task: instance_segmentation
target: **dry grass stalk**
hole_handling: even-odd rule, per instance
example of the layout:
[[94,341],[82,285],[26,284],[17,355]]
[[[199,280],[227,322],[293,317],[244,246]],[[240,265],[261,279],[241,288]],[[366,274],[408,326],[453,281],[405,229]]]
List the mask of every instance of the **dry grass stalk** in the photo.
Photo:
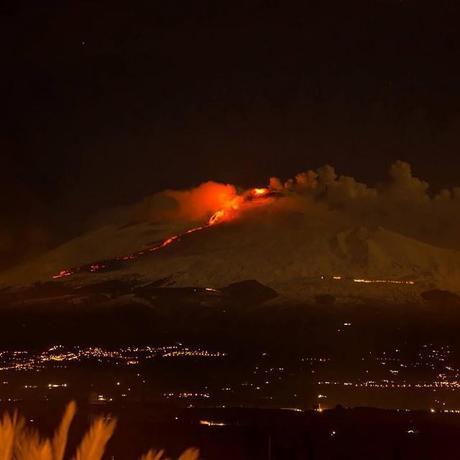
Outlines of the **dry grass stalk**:
[[[52,439],[41,438],[37,431],[25,427],[24,419],[19,417],[16,412],[12,415],[5,413],[0,421],[0,460],[63,460],[66,453],[69,429],[76,412],[76,402],[71,402],[67,406],[59,426],[55,432]],[[75,454],[69,458],[73,460],[101,460],[108,442],[112,436],[116,426],[116,420],[100,417],[92,423],[90,428],[83,438]],[[150,450],[139,459],[142,460],[168,460],[164,456],[164,451]],[[183,452],[177,460],[199,460],[199,451],[193,447]]]
[[94,421],[89,430],[86,434],[77,450],[76,455],[72,458],[75,460],[100,460],[105,450],[106,445],[115,430],[116,424],[116,420],[107,420],[100,418]]

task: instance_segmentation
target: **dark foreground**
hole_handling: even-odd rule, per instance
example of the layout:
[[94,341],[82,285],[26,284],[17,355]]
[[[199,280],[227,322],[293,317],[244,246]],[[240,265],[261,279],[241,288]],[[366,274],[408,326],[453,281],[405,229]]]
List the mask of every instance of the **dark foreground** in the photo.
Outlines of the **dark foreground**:
[[[339,304],[291,305],[259,304],[256,297],[240,297],[233,293],[215,303],[194,289],[161,291],[155,305],[132,302],[107,304],[102,291],[80,304],[66,303],[64,292],[52,297],[46,285],[29,300],[27,296],[18,300],[4,291],[0,313],[0,350],[10,350],[2,359],[0,409],[19,408],[29,421],[46,435],[51,435],[60,418],[66,399],[81,399],[79,414],[71,431],[71,447],[76,446],[96,412],[111,413],[119,419],[118,428],[108,447],[106,460],[133,460],[152,447],[165,448],[173,459],[187,447],[197,446],[201,451],[203,459],[268,459],[460,459],[460,414],[439,413],[445,410],[460,411],[460,301],[442,298],[415,305]],[[36,351],[55,345],[112,348],[180,343],[194,348],[226,352],[225,356],[209,359],[198,356],[160,359],[145,363],[136,356],[135,363],[117,360],[103,363],[97,350],[91,360],[64,362],[59,355],[70,350],[57,348],[46,363],[40,359],[25,370],[10,363],[11,350],[23,350],[19,357],[42,356]],[[318,403],[327,408],[334,407],[337,402],[350,406],[399,407],[401,411],[370,409],[336,409],[319,412],[272,409],[276,407],[312,408]],[[197,393],[209,394],[206,398],[176,399],[167,395]],[[100,394],[111,403],[94,405]],[[419,412],[406,412],[405,408],[425,408]],[[61,394],[65,399],[52,399],[49,394]],[[227,409],[245,405],[244,409]]]
[[[435,459],[458,459],[460,455],[460,444],[457,439],[460,428],[460,416],[422,412],[400,412],[361,408],[355,409],[338,408],[319,413],[314,411],[300,412],[288,410],[232,409],[183,409],[172,406],[162,406],[129,404],[125,405],[81,405],[70,434],[70,446],[74,446],[88,426],[90,419],[99,413],[110,413],[118,418],[118,426],[114,436],[109,443],[105,458],[117,460],[136,459],[150,447],[165,448],[168,454],[174,457],[187,447],[194,446],[199,448],[203,459],[235,460],[296,459]],[[38,427],[43,434],[51,434],[59,419],[64,406],[47,403],[28,403],[19,406],[20,411],[32,425]],[[10,409],[7,404],[2,409]]]

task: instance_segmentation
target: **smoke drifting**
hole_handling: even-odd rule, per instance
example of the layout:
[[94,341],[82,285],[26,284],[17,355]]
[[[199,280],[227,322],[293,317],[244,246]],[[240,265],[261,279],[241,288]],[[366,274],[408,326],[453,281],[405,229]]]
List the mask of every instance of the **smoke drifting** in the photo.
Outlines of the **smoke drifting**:
[[[410,165],[403,161],[397,161],[390,166],[386,181],[372,186],[361,182],[352,177],[338,174],[332,166],[326,165],[315,170],[309,170],[299,173],[290,179],[270,178],[268,184],[269,189],[280,194],[283,198],[277,201],[276,209],[294,209],[298,212],[308,213],[312,219],[341,221],[344,226],[359,226],[382,227],[431,244],[452,249],[460,249],[460,187],[433,192],[427,182],[415,176]],[[205,221],[219,209],[239,208],[244,192],[231,185],[209,181],[189,190],[167,190],[147,197],[139,203],[107,214],[98,219],[98,226],[108,221],[119,223],[148,221],[147,222],[173,223],[178,222],[186,224]]]
[[[427,182],[415,176],[409,164],[398,160],[390,166],[387,180],[372,187],[349,176],[339,175],[332,166],[327,165],[317,169],[301,172],[290,179],[272,177],[264,189],[237,190],[236,186],[209,181],[189,190],[167,190],[147,197],[137,204],[107,211],[94,220],[89,231],[35,259],[31,257],[22,265],[17,265],[18,273],[24,273],[23,278],[34,278],[37,273],[54,274],[63,269],[127,254],[147,246],[154,246],[195,229],[228,221],[247,221],[258,235],[267,225],[273,230],[264,233],[267,251],[276,244],[279,236],[300,235],[299,245],[304,237],[306,246],[311,238],[332,238],[339,233],[366,234],[381,227],[394,233],[442,248],[460,250],[460,186],[433,193]],[[11,232],[0,232],[0,250],[4,253],[12,243]],[[436,267],[439,263],[426,254],[424,265]]]
[[348,224],[359,226],[379,226],[431,244],[449,248],[460,249],[460,186],[450,190],[444,189],[436,193],[431,191],[427,182],[414,176],[410,164],[402,161],[397,161],[390,166],[387,180],[373,187],[359,182],[353,177],[338,175],[332,166],[326,165],[315,171],[309,170],[283,182],[278,178],[271,178],[269,183],[271,188],[284,192],[290,199],[298,202],[298,206],[313,213],[313,207],[322,207],[324,212],[335,213],[336,217]]
[[96,227],[109,223],[124,224],[128,222],[143,222],[141,221],[164,223],[172,222],[185,223],[200,222],[207,219],[213,214],[238,199],[237,190],[233,185],[208,181],[194,188],[186,190],[168,190],[145,197],[142,201],[132,206],[112,209],[97,216],[91,223],[92,227]]
[[210,215],[221,209],[226,207],[236,199],[237,192],[235,187],[228,184],[226,185],[210,181],[200,185],[194,189],[183,191],[165,191],[164,195],[175,200],[177,204],[175,216],[180,219],[191,220],[193,221],[198,220],[205,219]]

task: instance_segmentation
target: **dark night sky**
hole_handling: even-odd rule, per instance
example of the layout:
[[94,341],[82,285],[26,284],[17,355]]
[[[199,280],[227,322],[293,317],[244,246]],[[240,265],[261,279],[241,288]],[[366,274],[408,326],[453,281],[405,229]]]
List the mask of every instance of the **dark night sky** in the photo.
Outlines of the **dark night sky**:
[[437,187],[460,184],[458,175],[460,139],[460,49],[457,1],[434,2],[374,0],[359,2],[304,2],[302,8],[273,1],[248,2],[241,8],[234,2],[189,2],[171,0],[123,2],[61,1],[30,2],[34,7],[3,6],[0,36],[3,46],[1,79],[3,112],[0,141],[2,160],[0,187],[3,231],[14,235],[2,249],[10,261],[33,248],[54,244],[78,232],[87,217],[101,208],[132,202],[167,187],[182,188],[210,179],[244,185],[264,183],[271,174],[287,178],[300,171],[330,162],[340,172],[370,183],[383,178],[392,160],[403,159],[412,163],[416,174]]

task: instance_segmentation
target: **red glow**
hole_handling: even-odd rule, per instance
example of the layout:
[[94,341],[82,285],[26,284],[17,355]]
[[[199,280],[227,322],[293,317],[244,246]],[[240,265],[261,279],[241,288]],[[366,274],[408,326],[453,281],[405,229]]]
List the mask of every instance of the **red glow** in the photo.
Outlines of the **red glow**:
[[70,276],[74,273],[73,272],[71,269],[63,269],[57,274],[51,277],[54,279],[58,279]]
[[[165,240],[160,244],[156,246],[150,248],[149,251],[152,252],[156,251],[167,246],[171,244],[175,241],[179,239],[179,235],[173,235]],[[138,256],[143,254],[137,253],[137,257]]]
[[164,247],[169,245],[179,238],[176,234],[175,236],[170,237],[163,241],[160,247]]
[[105,268],[106,266],[103,264],[98,263],[94,263],[93,265],[92,263],[89,269],[92,273],[97,272]]
[[[271,202],[270,189],[266,188],[253,188],[240,195],[236,195],[232,186],[225,186],[223,190],[221,186],[217,186],[213,183],[206,183],[193,194],[198,198],[203,199],[204,208],[217,205],[221,206],[209,218],[206,224],[190,228],[183,233],[178,235],[173,235],[167,238],[160,243],[147,249],[123,256],[116,257],[114,260],[122,261],[126,262],[136,260],[149,252],[155,252],[178,241],[186,235],[191,234],[236,218],[240,209],[247,209]],[[64,269],[51,277],[54,279],[59,279],[71,276],[76,273],[88,271],[93,273],[108,268],[104,263],[96,262],[91,264],[74,268]],[[204,211],[195,203],[192,211],[182,212],[186,215],[189,212],[192,217]],[[184,192],[174,192],[179,194]]]
[[251,191],[254,196],[260,197],[268,194],[269,193],[269,189],[267,188],[255,188]]
[[219,223],[224,219],[225,215],[225,211],[222,209],[220,210],[219,210],[211,216],[208,222],[209,225],[211,226]]

